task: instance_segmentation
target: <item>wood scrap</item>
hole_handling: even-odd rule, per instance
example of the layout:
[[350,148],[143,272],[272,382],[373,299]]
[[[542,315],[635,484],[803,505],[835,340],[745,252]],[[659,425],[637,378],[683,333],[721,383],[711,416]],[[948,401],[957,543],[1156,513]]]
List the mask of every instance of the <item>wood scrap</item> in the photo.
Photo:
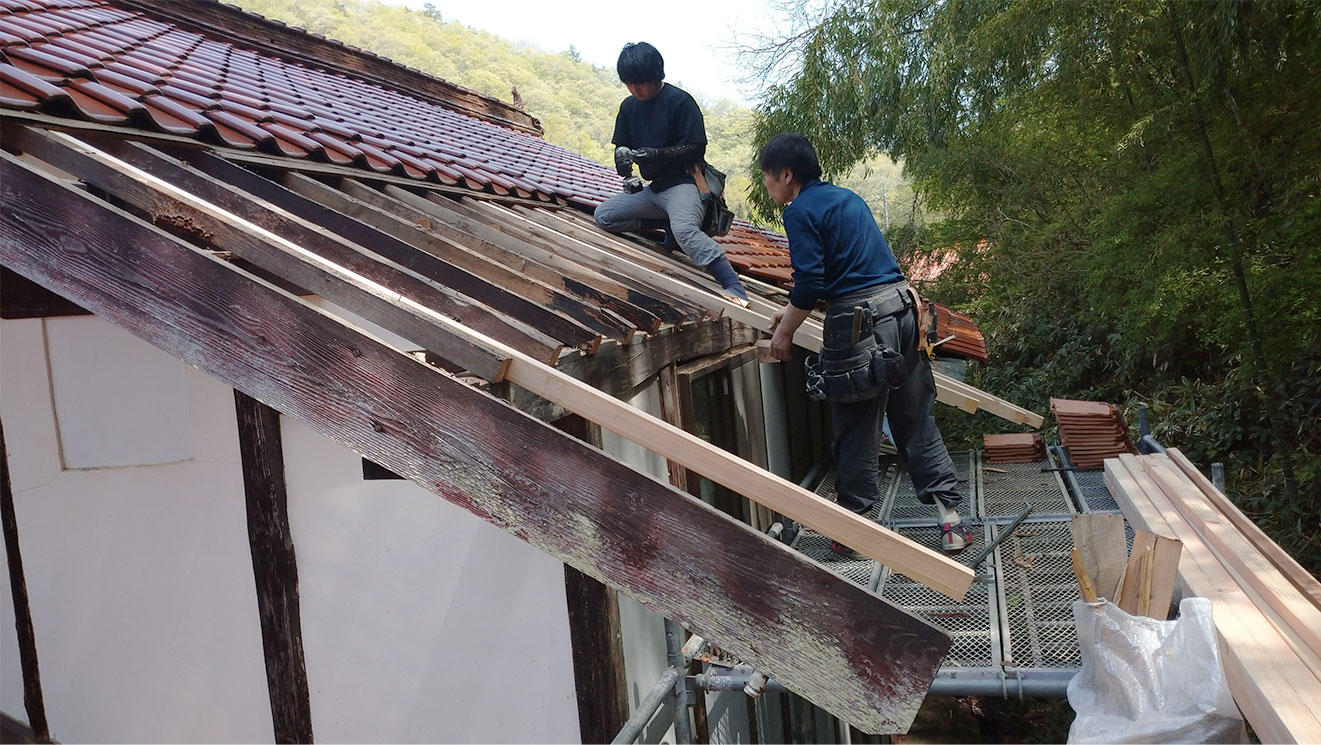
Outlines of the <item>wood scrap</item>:
[[1114,514],[1090,513],[1074,515],[1071,520],[1071,532],[1074,544],[1089,571],[1089,579],[1098,594],[1117,603],[1116,592],[1126,564],[1127,550],[1123,516]]
[[1080,552],[1078,548],[1074,547],[1070,551],[1073,570],[1079,584],[1081,593],[1084,601],[1090,603],[1096,603],[1099,599],[1093,587],[1090,579],[1088,570],[1085,565]]

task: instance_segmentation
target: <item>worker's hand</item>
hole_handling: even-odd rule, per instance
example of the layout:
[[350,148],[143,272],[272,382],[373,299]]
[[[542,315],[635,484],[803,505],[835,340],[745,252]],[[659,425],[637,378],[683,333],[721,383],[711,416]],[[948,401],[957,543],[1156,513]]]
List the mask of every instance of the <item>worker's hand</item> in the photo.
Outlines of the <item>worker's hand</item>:
[[790,359],[793,341],[792,337],[793,331],[786,325],[781,325],[789,308],[788,304],[776,311],[771,320],[771,327],[772,335],[770,353],[773,358],[780,361],[786,361]]
[[633,162],[641,163],[652,160],[657,158],[658,152],[656,148],[636,148],[630,152]]

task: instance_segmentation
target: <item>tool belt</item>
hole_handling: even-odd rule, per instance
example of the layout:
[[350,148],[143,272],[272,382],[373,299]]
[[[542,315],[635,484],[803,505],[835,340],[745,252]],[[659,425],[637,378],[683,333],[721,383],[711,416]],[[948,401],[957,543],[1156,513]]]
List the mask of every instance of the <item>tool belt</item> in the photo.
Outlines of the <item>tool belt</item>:
[[691,166],[690,172],[698,189],[703,211],[700,227],[701,231],[711,237],[726,235],[731,229],[734,215],[728,208],[723,195],[726,175],[708,164],[702,163]]
[[[807,357],[805,367],[807,393],[812,400],[846,403],[868,400],[903,384],[905,377],[902,352],[891,348],[880,340],[880,324],[897,322],[893,318],[911,310],[912,302],[906,290],[906,282],[902,288],[897,284],[880,292],[864,293],[837,300],[828,305],[821,352]],[[852,339],[848,347],[841,344],[840,339]]]

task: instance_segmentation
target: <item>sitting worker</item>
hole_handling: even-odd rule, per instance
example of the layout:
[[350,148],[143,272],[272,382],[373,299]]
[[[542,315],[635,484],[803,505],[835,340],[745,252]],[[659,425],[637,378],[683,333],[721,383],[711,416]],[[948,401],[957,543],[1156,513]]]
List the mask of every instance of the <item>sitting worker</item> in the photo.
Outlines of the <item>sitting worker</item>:
[[[957,512],[960,501],[956,471],[934,419],[936,389],[929,359],[919,347],[920,312],[917,295],[909,287],[866,202],[854,192],[819,180],[821,169],[813,145],[799,133],[780,133],[766,143],[757,159],[769,197],[778,205],[788,205],[783,214],[794,280],[788,303],[773,316],[771,353],[776,359],[789,361],[793,335],[820,300],[825,302],[826,317],[820,354],[808,362],[809,392],[830,402],[838,505],[864,516],[880,497],[879,448],[883,416],[888,416],[889,427],[920,502],[936,506],[943,550],[959,552],[973,539]],[[832,541],[831,548],[838,554],[857,555],[847,547]]]
[[[707,140],[702,113],[692,96],[677,87],[664,83],[663,58],[655,47],[645,42],[626,44],[619,56],[616,71],[631,95],[620,104],[613,136],[617,172],[630,181],[625,182],[629,191],[612,197],[596,207],[595,218],[599,226],[611,232],[635,231],[645,227],[662,227],[668,219],[666,247],[680,249],[698,266],[705,268],[721,286],[723,297],[746,307],[747,293],[720,245],[701,230],[704,205],[690,170],[703,162]],[[644,186],[632,177],[632,163],[638,164],[643,179],[651,182]]]

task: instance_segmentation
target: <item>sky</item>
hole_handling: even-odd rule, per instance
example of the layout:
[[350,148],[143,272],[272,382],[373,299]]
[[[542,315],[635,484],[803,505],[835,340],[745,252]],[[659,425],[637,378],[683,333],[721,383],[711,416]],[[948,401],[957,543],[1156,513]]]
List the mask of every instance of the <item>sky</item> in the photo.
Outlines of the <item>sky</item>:
[[[735,82],[741,73],[732,46],[736,38],[758,30],[770,31],[770,0],[661,0],[647,3],[612,0],[575,0],[565,3],[542,0],[431,0],[446,21],[456,21],[511,41],[530,43],[552,53],[567,50],[572,44],[584,60],[598,66],[613,68],[624,43],[646,40],[658,48],[665,60],[666,80],[705,98],[729,98],[746,105],[753,104],[757,91],[742,88]],[[421,9],[426,0],[384,0],[389,3]]]

